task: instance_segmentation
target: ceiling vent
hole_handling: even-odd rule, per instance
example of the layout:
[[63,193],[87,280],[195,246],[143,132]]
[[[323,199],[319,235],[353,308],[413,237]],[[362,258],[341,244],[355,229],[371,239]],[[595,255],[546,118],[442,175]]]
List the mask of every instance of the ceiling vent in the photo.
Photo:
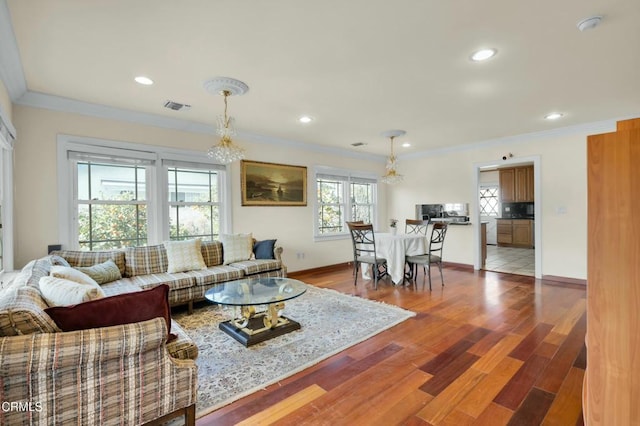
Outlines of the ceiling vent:
[[191,105],[179,103],[174,101],[169,100],[165,102],[164,107],[175,111],[186,110],[190,109]]
[[356,147],[364,146],[368,144],[364,142],[354,142],[356,143],[352,143],[351,146]]

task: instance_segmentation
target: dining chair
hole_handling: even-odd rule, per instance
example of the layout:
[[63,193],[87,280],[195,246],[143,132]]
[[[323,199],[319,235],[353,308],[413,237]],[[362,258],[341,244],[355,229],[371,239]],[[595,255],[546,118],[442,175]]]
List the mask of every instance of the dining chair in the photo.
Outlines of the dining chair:
[[427,271],[427,267],[429,271],[428,274],[430,290],[432,289],[431,270],[431,265],[436,264],[440,271],[442,286],[444,286],[444,282],[442,268],[442,256],[444,241],[448,227],[448,223],[438,222],[434,222],[429,243],[428,252],[423,255],[407,256],[406,260],[411,270],[411,275],[417,280],[418,265],[422,265],[426,279]]
[[421,234],[425,236],[427,235],[427,230],[429,223],[429,219],[424,220],[414,219],[405,219],[405,234]]
[[354,271],[355,277],[353,286],[357,286],[358,275],[358,271],[362,263],[371,265],[372,272],[371,273],[374,279],[374,288],[377,289],[378,280],[387,274],[387,263],[386,259],[377,256],[376,252],[375,235],[372,224],[357,223],[351,222],[347,222],[352,239],[353,246],[354,266]]
[[[364,221],[362,220],[359,220],[355,221],[346,221],[347,226],[349,226],[349,224],[364,224]],[[353,269],[353,273],[355,276],[356,270],[356,265],[354,261]],[[355,247],[354,248],[355,250]]]

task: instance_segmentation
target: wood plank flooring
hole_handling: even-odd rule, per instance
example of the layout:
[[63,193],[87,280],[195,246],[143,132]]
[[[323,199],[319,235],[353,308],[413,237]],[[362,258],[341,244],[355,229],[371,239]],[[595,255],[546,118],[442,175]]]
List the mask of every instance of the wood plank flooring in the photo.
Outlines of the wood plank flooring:
[[220,409],[198,420],[197,425],[386,425],[582,425],[581,391],[586,361],[584,341],[586,329],[586,290],[580,287],[552,285],[529,277],[448,267],[444,269],[445,287],[440,286],[439,277],[434,276],[433,291],[424,286],[421,272],[417,284],[397,287],[382,279],[376,292],[371,281],[358,279],[358,286],[354,287],[351,269],[346,268],[325,272],[289,274],[309,284],[399,306],[417,313],[414,317],[287,379]]

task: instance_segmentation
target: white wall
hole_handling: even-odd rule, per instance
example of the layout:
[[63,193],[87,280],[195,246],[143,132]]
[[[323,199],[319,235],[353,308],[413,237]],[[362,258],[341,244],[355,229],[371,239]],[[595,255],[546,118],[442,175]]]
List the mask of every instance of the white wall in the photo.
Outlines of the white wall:
[[[495,160],[498,165],[505,152],[513,152],[515,161],[519,157],[541,156],[541,199],[542,217],[535,217],[542,227],[542,274],[581,279],[586,279],[587,269],[587,218],[586,137],[594,132],[583,130],[568,130],[545,136],[526,136],[511,139],[503,144],[486,144],[479,148],[462,151],[453,151],[412,158],[403,158],[399,163],[401,172],[406,176],[405,182],[389,193],[389,217],[413,217],[415,204],[427,203],[466,202],[472,203],[477,197],[477,188],[473,187],[473,175],[476,164]],[[472,218],[474,225],[450,227],[445,248],[444,259],[451,262],[473,265],[475,248],[473,242],[474,228],[478,226],[477,219]]]
[[[20,138],[15,149],[15,219],[16,232],[15,267],[20,268],[31,259],[45,255],[47,245],[58,243],[56,140],[58,134],[64,134],[181,148],[205,152],[214,142],[214,136],[191,133],[22,106],[15,106],[13,112],[15,125]],[[240,200],[240,167],[238,163],[233,164],[231,169],[233,222],[234,232],[252,232],[257,239],[276,238],[284,248],[284,260],[290,271],[306,269],[349,261],[352,255],[350,240],[313,242],[313,165],[324,165],[362,171],[381,172],[385,166],[381,163],[289,147],[269,145],[237,140],[247,151],[247,159],[308,166],[308,207],[242,207]],[[386,188],[382,186],[379,195],[380,206],[386,206]],[[380,217],[382,223],[386,223],[386,213],[383,208]],[[304,259],[297,259],[297,252],[305,253]]]
[[[399,170],[405,175],[405,182],[387,189],[385,185],[380,186],[380,227],[384,228],[389,217],[414,218],[416,203],[472,202],[478,191],[473,187],[475,164],[496,160],[497,165],[505,152],[513,152],[515,157],[540,156],[542,216],[535,219],[542,226],[542,274],[586,279],[586,200],[586,135],[613,130],[613,123],[611,129],[565,131],[545,136],[525,136],[500,144],[485,144],[478,148],[400,159]],[[47,245],[58,242],[56,170],[56,135],[66,134],[175,147],[205,151],[213,142],[213,136],[185,132],[20,106],[13,106],[13,121],[21,138],[15,149],[16,269],[30,260],[45,254]],[[257,239],[276,238],[285,249],[284,258],[290,272],[344,262],[351,259],[350,240],[313,242],[313,181],[308,180],[309,204],[305,207],[241,207],[239,164],[234,164],[231,169],[233,222],[235,232],[253,232]],[[382,163],[308,150],[289,146],[270,145],[238,140],[247,150],[247,159],[307,166],[310,178],[315,164],[379,173],[384,169]],[[451,227],[447,240],[445,260],[470,265],[474,264],[474,225]],[[305,253],[304,259],[297,259],[296,253]]]

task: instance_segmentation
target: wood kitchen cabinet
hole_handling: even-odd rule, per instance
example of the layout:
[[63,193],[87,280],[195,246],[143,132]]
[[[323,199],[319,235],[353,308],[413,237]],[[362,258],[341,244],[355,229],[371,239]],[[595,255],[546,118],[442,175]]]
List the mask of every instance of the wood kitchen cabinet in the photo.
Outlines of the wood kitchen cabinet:
[[497,240],[498,246],[510,245],[513,241],[512,220],[502,219],[497,219]]
[[497,219],[497,238],[498,246],[511,247],[530,248],[534,248],[534,221],[529,219]]
[[499,175],[501,202],[534,202],[534,175],[533,166],[524,166],[522,167],[504,168],[499,170]]
[[512,222],[512,226],[513,240],[512,244],[515,246],[522,247],[533,248],[533,221],[526,219],[513,219]]

